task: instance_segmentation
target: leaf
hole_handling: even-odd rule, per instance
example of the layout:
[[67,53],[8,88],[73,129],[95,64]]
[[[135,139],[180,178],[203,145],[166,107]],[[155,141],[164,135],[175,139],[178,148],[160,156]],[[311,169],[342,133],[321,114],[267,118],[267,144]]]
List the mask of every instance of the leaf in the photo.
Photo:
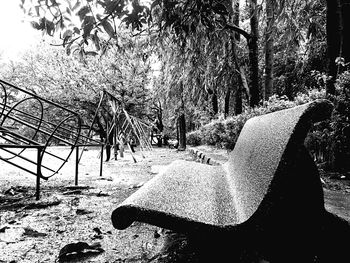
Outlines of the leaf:
[[66,52],[67,56],[70,56],[71,52],[71,49],[72,43],[69,43],[66,47]]
[[97,29],[94,34],[91,35],[91,38],[97,50],[100,50],[100,40],[97,34],[98,33]]
[[105,251],[101,248],[101,244],[99,243],[95,243],[91,245],[86,244],[88,243],[82,242],[76,242],[78,243],[73,243],[66,245],[60,250],[58,258],[59,258],[60,262],[65,261],[70,261],[74,260],[83,259],[89,255],[98,254],[99,254]]
[[31,21],[31,26],[35,29],[39,30],[43,30],[43,29],[39,23],[35,21]]
[[75,9],[79,8],[80,4],[81,4],[79,0],[78,0],[74,6],[73,5],[72,11],[77,10]]
[[213,8],[212,8],[215,13],[223,15],[227,15],[228,13],[227,9],[226,9],[225,5],[219,3],[215,5],[214,4]]
[[98,55],[98,53],[94,51],[88,51],[84,54],[87,55],[94,56]]
[[91,31],[93,28],[95,20],[92,16],[86,16],[84,19],[83,24],[82,22],[83,33],[83,37],[84,39],[88,37],[89,36]]
[[110,37],[115,39],[115,37],[116,39],[115,32],[112,26],[107,20],[103,20],[102,25],[104,29]]
[[85,17],[90,11],[89,7],[87,6],[85,6],[81,8],[77,13],[77,14],[79,17],[81,21],[83,21]]
[[62,37],[65,38],[68,36],[72,36],[73,34],[72,30],[69,29],[64,32]]
[[40,6],[35,6],[35,9],[37,16],[40,16],[40,11],[39,10]]
[[31,237],[44,237],[48,235],[45,233],[39,232],[29,227],[25,227],[24,230],[24,231],[23,235]]
[[79,35],[80,33],[80,29],[76,27],[74,27],[73,30],[73,32]]
[[155,8],[157,5],[160,5],[160,0],[157,0],[153,1],[151,5],[151,9]]
[[73,32],[69,29],[64,32],[62,38],[63,36],[63,47],[65,47],[66,43],[70,40],[73,34]]

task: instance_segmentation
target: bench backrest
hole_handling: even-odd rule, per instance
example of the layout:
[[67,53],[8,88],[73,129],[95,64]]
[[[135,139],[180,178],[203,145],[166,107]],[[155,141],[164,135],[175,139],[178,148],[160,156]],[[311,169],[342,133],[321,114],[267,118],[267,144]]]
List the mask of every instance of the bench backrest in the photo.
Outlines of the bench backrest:
[[277,171],[286,169],[285,155],[290,151],[295,154],[295,150],[302,145],[312,123],[329,117],[332,109],[332,104],[326,101],[320,100],[292,108],[271,113],[249,119],[244,126],[240,134],[234,149],[229,156],[228,169],[229,179],[228,181],[235,200],[238,223],[242,223],[251,217],[261,203],[266,194]]

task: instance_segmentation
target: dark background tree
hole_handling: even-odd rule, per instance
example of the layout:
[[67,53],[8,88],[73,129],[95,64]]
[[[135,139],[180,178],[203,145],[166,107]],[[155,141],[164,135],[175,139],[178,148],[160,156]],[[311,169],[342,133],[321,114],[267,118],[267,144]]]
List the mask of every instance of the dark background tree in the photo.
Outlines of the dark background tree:
[[342,60],[337,60],[337,58],[343,58],[345,62],[350,62],[350,52],[348,48],[350,41],[349,29],[350,25],[350,20],[349,16],[350,8],[350,0],[327,0],[327,34],[328,70],[329,79],[327,82],[327,92],[331,95],[335,95],[335,81],[339,72]]

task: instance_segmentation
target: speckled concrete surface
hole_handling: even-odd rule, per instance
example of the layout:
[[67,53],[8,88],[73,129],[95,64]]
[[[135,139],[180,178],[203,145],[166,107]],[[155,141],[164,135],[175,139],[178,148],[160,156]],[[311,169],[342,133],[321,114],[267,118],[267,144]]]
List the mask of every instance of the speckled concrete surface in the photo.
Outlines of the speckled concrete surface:
[[[140,221],[171,229],[190,231],[192,226],[194,232],[197,226],[212,228],[230,228],[247,222],[256,212],[264,201],[267,205],[267,209],[280,199],[278,189],[275,191],[271,185],[278,173],[278,181],[283,181],[283,172],[290,168],[287,159],[293,157],[303,145],[303,141],[311,123],[329,117],[332,107],[328,101],[318,101],[299,106],[294,108],[268,114],[250,119],[245,125],[227,163],[221,166],[213,166],[185,161],[174,161],[165,172],[155,177],[147,183],[115,209],[112,214],[112,221],[115,228],[122,229],[127,227],[134,221]],[[269,192],[278,192],[276,195],[270,195],[269,200],[264,200]],[[279,187],[280,183],[276,183],[272,185]]]

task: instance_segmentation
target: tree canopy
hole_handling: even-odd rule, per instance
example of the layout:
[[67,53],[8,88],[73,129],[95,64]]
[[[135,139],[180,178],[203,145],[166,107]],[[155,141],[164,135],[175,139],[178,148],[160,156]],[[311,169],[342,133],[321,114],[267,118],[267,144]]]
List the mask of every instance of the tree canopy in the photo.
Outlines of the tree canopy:
[[[136,109],[141,104],[139,112],[146,109],[137,97],[141,93],[142,87],[151,87],[146,93],[152,97],[151,108],[164,118],[164,127],[172,127],[172,134],[176,130],[181,134],[200,127],[214,119],[236,115],[248,109],[257,107],[275,96],[285,96],[291,101],[302,92],[308,92],[312,89],[326,89],[328,95],[336,95],[337,77],[348,70],[349,57],[345,47],[348,41],[347,20],[348,0],[327,1],[323,0],[246,1],[232,0],[156,0],[152,1],[130,0],[38,0],[22,0],[22,7],[33,19],[32,25],[43,33],[61,39],[55,44],[63,46],[67,54],[78,59],[83,72],[89,72],[86,76],[74,75],[74,64],[65,74],[71,79],[80,79],[84,83],[90,83],[86,91],[90,93],[94,83],[90,78],[100,72],[96,83],[107,86],[117,96],[128,94],[128,107]],[[81,84],[71,87],[67,84],[62,84],[68,89],[77,92],[85,89]],[[156,75],[152,73],[152,63],[161,66]],[[99,68],[91,61],[99,61]]]

